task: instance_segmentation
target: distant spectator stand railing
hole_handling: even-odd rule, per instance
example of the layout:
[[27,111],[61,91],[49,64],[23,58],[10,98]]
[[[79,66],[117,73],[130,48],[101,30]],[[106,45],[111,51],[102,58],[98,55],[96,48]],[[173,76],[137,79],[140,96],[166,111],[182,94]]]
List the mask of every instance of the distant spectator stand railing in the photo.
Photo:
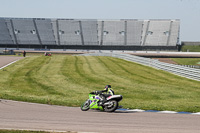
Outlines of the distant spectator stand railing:
[[177,65],[161,62],[157,60],[148,58],[140,57],[132,55],[126,54],[108,53],[90,53],[86,54],[82,54],[85,56],[107,56],[114,57],[137,63],[148,66],[158,69],[166,71],[180,76],[195,80],[200,81],[200,69],[197,69],[183,66],[179,65]]

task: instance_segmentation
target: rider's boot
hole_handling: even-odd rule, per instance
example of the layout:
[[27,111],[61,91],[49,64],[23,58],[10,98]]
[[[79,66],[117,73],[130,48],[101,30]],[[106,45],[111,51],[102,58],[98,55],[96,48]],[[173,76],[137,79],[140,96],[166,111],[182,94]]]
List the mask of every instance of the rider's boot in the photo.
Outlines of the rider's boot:
[[106,98],[102,96],[102,99],[100,99],[99,104],[99,106],[101,106],[106,102]]

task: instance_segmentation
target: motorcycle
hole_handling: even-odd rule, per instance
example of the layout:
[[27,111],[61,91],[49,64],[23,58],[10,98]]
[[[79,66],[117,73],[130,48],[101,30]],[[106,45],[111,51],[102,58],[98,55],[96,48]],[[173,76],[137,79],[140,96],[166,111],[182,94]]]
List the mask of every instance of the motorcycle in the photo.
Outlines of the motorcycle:
[[122,99],[122,96],[120,95],[104,95],[106,99],[106,100],[103,104],[102,101],[103,100],[101,96],[103,94],[99,91],[95,91],[90,93],[89,94],[89,99],[84,102],[81,106],[81,110],[84,111],[86,111],[90,109],[97,109],[103,111],[109,112],[113,112],[117,109],[122,107],[120,106],[118,106],[118,101],[119,103]]

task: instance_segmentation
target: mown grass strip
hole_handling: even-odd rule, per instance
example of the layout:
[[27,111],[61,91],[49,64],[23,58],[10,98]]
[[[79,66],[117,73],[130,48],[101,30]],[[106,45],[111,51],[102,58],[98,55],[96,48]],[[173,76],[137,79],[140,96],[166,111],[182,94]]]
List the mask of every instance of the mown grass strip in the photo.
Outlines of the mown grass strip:
[[200,50],[200,45],[183,45],[181,49],[181,51],[186,52],[199,52]]
[[137,108],[147,110],[166,110],[177,111],[196,112],[200,112],[200,82],[191,80],[168,73],[161,70],[156,70],[156,69],[120,59],[109,57],[95,57],[56,55],[51,57],[37,56],[29,57],[19,61],[3,70],[0,70],[0,98],[40,103],[61,105],[70,106],[80,106],[82,102],[88,98],[88,93],[94,90],[102,90],[106,84],[111,84],[116,93],[123,95],[124,99],[120,103],[126,108],[134,109]]
[[182,65],[200,65],[200,58],[173,58],[171,59],[177,63],[177,64]]

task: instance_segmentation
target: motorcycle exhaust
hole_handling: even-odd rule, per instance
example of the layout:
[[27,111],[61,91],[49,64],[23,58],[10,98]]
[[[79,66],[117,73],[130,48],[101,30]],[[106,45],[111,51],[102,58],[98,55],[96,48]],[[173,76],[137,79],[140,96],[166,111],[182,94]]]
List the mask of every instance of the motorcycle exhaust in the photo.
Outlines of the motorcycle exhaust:
[[112,104],[111,102],[108,102],[104,103],[104,107],[105,106]]

